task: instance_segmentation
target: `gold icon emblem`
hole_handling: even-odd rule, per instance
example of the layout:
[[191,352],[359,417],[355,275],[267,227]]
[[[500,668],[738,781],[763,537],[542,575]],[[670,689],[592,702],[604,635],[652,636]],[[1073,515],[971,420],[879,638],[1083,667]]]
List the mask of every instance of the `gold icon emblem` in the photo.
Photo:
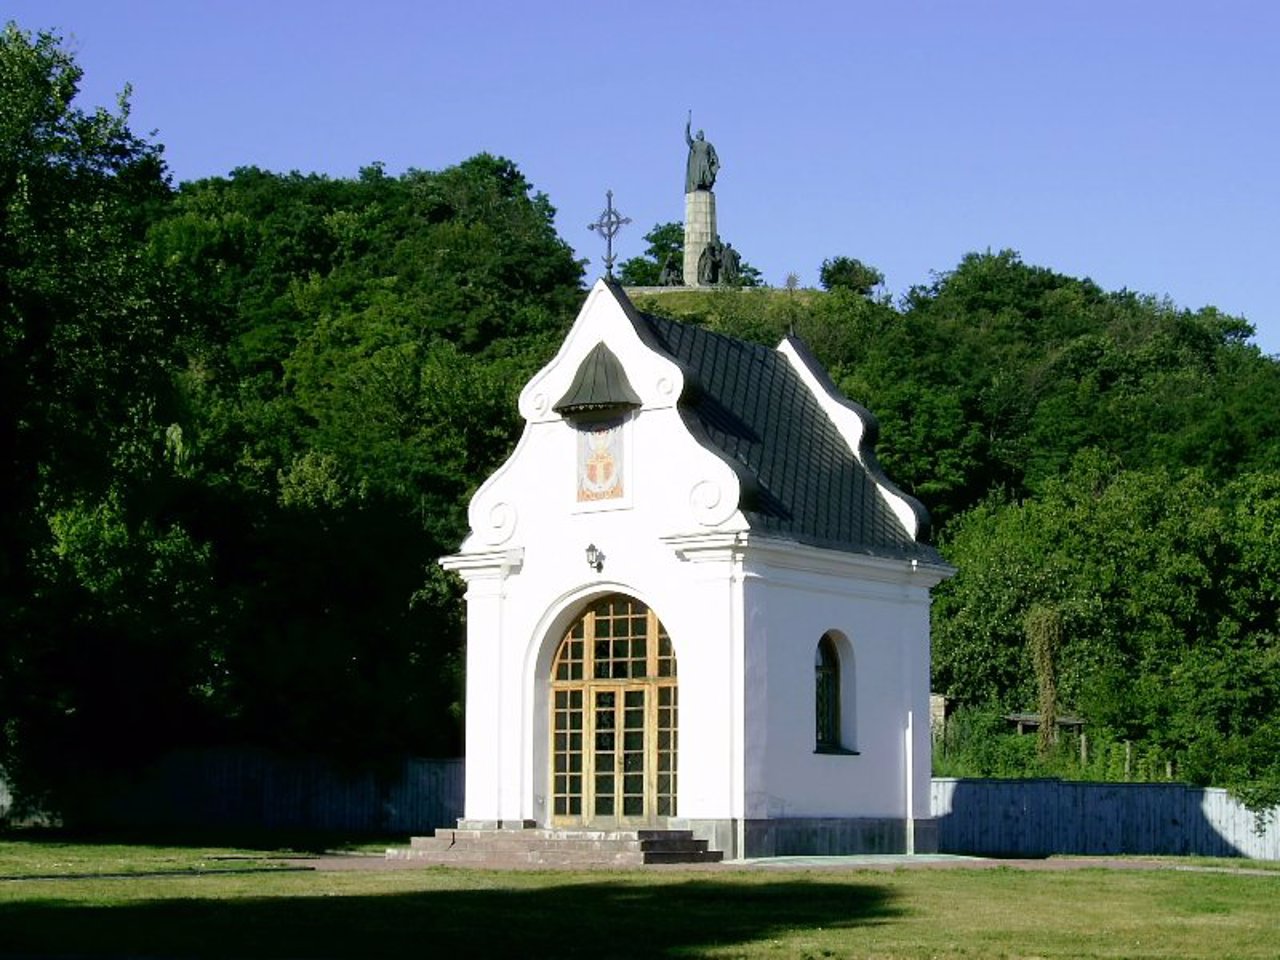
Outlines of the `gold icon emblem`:
[[579,431],[578,444],[578,490],[577,499],[581,502],[620,498],[624,495],[622,452],[622,423],[618,421],[593,425]]

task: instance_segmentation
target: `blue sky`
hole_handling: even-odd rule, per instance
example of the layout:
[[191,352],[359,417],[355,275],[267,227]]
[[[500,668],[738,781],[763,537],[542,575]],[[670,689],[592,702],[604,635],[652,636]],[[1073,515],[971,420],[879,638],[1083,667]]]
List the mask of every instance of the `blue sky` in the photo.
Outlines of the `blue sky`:
[[895,295],[955,266],[966,251],[1014,248],[1030,263],[1197,307],[1210,305],[1253,322],[1263,351],[1280,355],[1280,107],[1280,4],[1267,0],[1108,0],[988,0],[764,3],[450,2],[287,0],[7,0],[1,13],[26,29],[57,28],[86,70],[81,105],[109,104],[126,82],[132,83],[134,130],[156,133],[177,181],[223,174],[240,165],[348,176],[375,160],[392,172],[446,167],[482,150],[508,156],[556,206],[558,230],[599,275],[603,248],[586,226],[602,211],[607,188],[631,225],[616,240],[622,258],[643,252],[642,234],[656,223],[683,218],[684,120],[689,109],[723,163],[716,188],[720,232],[775,285],[793,270],[810,286],[824,257],[849,254],[881,269]]

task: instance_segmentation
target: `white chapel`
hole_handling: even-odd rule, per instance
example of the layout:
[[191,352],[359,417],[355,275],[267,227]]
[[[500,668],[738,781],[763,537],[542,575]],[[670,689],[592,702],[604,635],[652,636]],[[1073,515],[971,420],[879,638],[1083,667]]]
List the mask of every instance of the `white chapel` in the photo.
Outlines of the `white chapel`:
[[874,459],[875,421],[867,411],[843,398],[800,341],[788,336],[773,350],[636,310],[618,285],[596,282],[556,357],[523,388],[518,407],[527,424],[515,452],[479,489],[468,508],[471,534],[444,566],[465,578],[467,608],[465,817],[459,826],[471,830],[539,830],[566,837],[575,831],[686,830],[728,858],[869,852],[927,852],[937,848],[929,801],[929,590],[953,572],[928,543],[924,507],[891,485]]

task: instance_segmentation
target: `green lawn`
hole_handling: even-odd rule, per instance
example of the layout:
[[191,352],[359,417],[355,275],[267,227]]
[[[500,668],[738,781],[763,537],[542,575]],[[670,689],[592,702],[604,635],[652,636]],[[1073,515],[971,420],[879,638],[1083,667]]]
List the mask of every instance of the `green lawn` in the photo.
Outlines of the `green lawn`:
[[45,877],[138,875],[160,873],[182,873],[275,868],[279,863],[267,852],[248,849],[205,847],[140,846],[129,844],[94,844],[46,841],[37,844],[19,843],[0,843],[0,879]]
[[57,834],[43,834],[38,839],[7,842],[0,838],[0,880],[18,878],[186,873],[279,869],[298,865],[281,863],[281,858],[296,858],[324,850],[346,853],[382,853],[389,846],[404,843],[404,838],[336,844],[333,837],[301,836],[276,846],[229,846],[207,843],[161,845],[123,842],[96,842],[60,839]]
[[[878,871],[751,871],[487,872],[437,868],[392,872],[291,872],[274,869],[259,850],[100,846],[0,843],[0,875],[37,874],[58,864],[75,873],[149,874],[166,864],[171,875],[0,880],[0,954],[37,954],[190,957],[742,957],[1019,958],[1276,957],[1280,950],[1280,874],[1075,870],[1058,872],[959,869]],[[226,862],[254,872],[189,873]]]

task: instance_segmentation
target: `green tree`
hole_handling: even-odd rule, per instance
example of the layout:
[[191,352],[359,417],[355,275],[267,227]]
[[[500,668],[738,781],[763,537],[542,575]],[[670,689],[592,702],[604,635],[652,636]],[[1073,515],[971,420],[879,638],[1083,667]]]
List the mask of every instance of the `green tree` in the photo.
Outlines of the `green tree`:
[[1024,616],[1024,627],[1035,673],[1038,695],[1037,703],[1040,720],[1038,731],[1038,749],[1042,756],[1048,755],[1057,742],[1057,721],[1059,714],[1057,696],[1056,671],[1056,656],[1061,644],[1062,623],[1060,613],[1052,607],[1041,605],[1033,605]]
[[199,722],[188,693],[210,677],[213,654],[195,628],[207,611],[208,550],[165,509],[180,478],[182,412],[171,376],[181,362],[182,313],[145,247],[146,225],[170,200],[160,149],[130,132],[126,95],[115,110],[84,111],[74,106],[81,71],[53,33],[27,34],[11,23],[0,34],[0,397],[0,497],[0,637],[0,761],[25,795],[76,782],[111,756],[124,762]]
[[840,256],[824,260],[820,268],[820,283],[825,290],[846,289],[863,296],[870,296],[876,287],[881,286],[885,281],[882,273],[854,258]]
[[[990,500],[957,521],[942,549],[960,573],[938,591],[934,612],[934,685],[963,703],[1021,710],[1036,705],[1045,692],[1049,650],[1053,649],[1055,700],[1083,717],[1094,742],[1130,740],[1143,752],[1172,760],[1183,778],[1237,788],[1280,783],[1280,767],[1266,745],[1273,739],[1280,702],[1276,625],[1280,555],[1268,553],[1277,537],[1270,524],[1280,513],[1280,481],[1274,473],[1247,474],[1223,486],[1209,482],[1202,471],[1121,470],[1116,460],[1086,450],[1036,497],[1016,504]],[[1026,643],[1027,633],[1054,633],[1058,643]]]
[[460,600],[457,585],[436,570],[433,559],[456,548],[466,532],[466,503],[477,484],[504,459],[519,433],[515,391],[556,349],[581,299],[581,265],[554,232],[552,207],[507,160],[482,154],[446,170],[388,177],[376,165],[349,179],[251,170],[185,185],[150,237],[156,259],[168,266],[197,329],[189,340],[193,359],[180,377],[190,416],[190,467],[198,482],[187,506],[189,523],[209,540],[220,586],[227,669],[224,697],[228,736],[365,763],[409,753],[449,755],[459,751]]
[[848,393],[874,410],[882,423],[881,460],[895,480],[927,503],[941,527],[997,488],[1022,498],[1067,470],[1076,451],[1091,445],[1138,465],[1199,466],[1220,480],[1276,461],[1280,413],[1274,404],[1260,403],[1262,391],[1276,387],[1280,365],[1248,344],[1249,324],[1208,308],[1191,312],[1164,301],[1127,292],[1107,293],[1092,283],[1024,264],[1013,251],[967,255],[954,270],[908,292],[898,308],[896,322],[878,324],[873,337],[828,361]]
[[630,258],[622,263],[619,270],[619,280],[626,286],[658,286],[663,264],[669,261],[682,270],[684,243],[684,228],[681,222],[667,222],[655,225],[643,238],[648,244],[644,255]]

